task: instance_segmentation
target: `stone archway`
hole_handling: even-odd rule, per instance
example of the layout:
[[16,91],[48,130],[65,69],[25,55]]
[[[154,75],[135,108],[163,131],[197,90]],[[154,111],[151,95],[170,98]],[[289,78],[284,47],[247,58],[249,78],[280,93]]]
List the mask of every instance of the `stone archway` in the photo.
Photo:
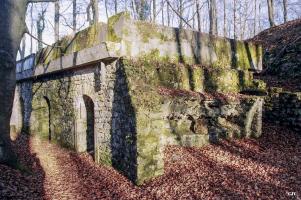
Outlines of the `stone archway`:
[[50,103],[49,99],[45,96],[43,97],[46,102],[47,106],[46,110],[45,111],[45,122],[44,127],[45,125],[44,129],[46,133],[48,129],[48,138],[50,142],[52,138],[51,129],[51,120]]
[[51,111],[50,113],[51,108],[50,99],[49,101],[48,97],[44,96],[44,97],[34,100],[32,106],[32,111],[30,121],[30,131],[32,134],[36,134],[42,137],[43,138],[50,140],[52,139],[51,128]]
[[83,95],[83,96],[77,99],[76,102],[76,108],[77,112],[75,132],[77,133],[75,134],[76,140],[76,148],[78,152],[88,152],[93,158],[94,160],[95,156],[95,118],[94,103],[91,97],[87,96],[88,95]]

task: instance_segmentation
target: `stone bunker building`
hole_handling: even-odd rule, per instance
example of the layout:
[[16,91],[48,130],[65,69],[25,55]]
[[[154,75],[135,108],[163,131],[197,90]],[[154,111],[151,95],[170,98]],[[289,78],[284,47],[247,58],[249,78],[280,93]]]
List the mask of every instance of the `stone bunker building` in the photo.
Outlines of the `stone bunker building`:
[[261,46],[246,42],[217,37],[195,31],[166,27],[145,22],[132,20],[128,13],[121,13],[108,19],[108,24],[98,23],[72,36],[67,36],[50,47],[45,48],[36,54],[18,62],[17,67],[17,84],[11,124],[12,132],[26,132],[37,135],[78,152],[89,152],[96,162],[111,165],[137,184],[141,183],[164,173],[164,148],[168,145],[179,145],[189,147],[199,147],[223,138],[259,137],[261,133],[262,110],[263,100],[260,96],[246,94],[261,92],[265,86],[263,82],[253,79],[253,71],[260,71],[262,67],[262,51]]

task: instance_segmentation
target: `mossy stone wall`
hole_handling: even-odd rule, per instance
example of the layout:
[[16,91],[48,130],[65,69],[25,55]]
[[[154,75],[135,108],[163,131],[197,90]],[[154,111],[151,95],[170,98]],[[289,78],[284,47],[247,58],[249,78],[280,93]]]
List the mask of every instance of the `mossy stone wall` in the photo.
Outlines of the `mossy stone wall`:
[[114,93],[115,75],[115,62],[106,64],[101,63],[76,70],[44,76],[34,80],[29,80],[18,83],[17,87],[24,101],[24,114],[26,117],[24,120],[23,126],[29,125],[28,131],[32,134],[36,134],[46,139],[51,139],[51,141],[80,152],[86,151],[87,118],[86,107],[83,97],[85,95],[92,99],[94,106],[95,157],[96,161],[110,165],[112,164],[111,147],[111,133],[112,109]]
[[[201,80],[206,80],[204,73],[200,73],[199,68],[195,66],[170,64],[164,63],[148,62],[145,60],[136,61],[130,60],[123,60],[121,66],[124,70],[132,106],[135,112],[137,159],[137,176],[134,181],[139,184],[164,173],[164,163],[163,158],[165,145],[178,145],[192,147],[200,147],[209,143],[218,141],[221,138],[226,138],[259,137],[261,134],[261,123],[263,99],[259,97],[240,96],[241,98],[235,99],[214,97],[210,100],[203,97],[203,88],[201,89],[202,94],[190,85],[198,85],[193,76],[189,76],[188,68],[191,68],[190,74],[193,74]],[[164,90],[172,93],[165,93]],[[233,83],[238,84],[238,81]]]
[[265,99],[265,103],[264,116],[268,121],[286,126],[300,133],[301,133],[301,93],[299,92],[286,92],[281,89],[283,88],[277,88],[273,87],[268,89],[268,94]]

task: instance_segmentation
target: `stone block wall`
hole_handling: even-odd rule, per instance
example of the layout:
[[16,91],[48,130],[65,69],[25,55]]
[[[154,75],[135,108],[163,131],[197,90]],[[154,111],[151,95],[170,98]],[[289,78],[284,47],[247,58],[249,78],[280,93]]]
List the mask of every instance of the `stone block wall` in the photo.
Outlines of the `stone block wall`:
[[283,125],[293,129],[300,133],[301,133],[301,92],[283,92],[281,88],[269,88],[268,92],[268,96],[265,98],[264,115],[265,119],[269,121]]
[[22,114],[23,124],[22,122],[23,129],[32,134],[36,134],[69,148],[82,152],[86,151],[87,137],[87,116],[84,95],[91,99],[94,105],[94,118],[95,126],[94,130],[95,134],[95,161],[105,163],[111,164],[111,145],[110,136],[112,116],[112,109],[114,90],[116,66],[114,62],[106,64],[101,63],[84,67],[80,69],[66,72],[53,74],[49,76],[40,77],[33,80],[24,80],[17,84],[17,90],[20,97],[16,96],[14,107],[25,107]]

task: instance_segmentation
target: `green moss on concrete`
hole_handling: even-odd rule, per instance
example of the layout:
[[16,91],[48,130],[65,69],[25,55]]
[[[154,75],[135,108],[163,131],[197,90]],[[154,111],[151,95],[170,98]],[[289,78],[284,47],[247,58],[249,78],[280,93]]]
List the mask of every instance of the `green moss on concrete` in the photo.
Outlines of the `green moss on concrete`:
[[169,41],[172,39],[163,31],[165,30],[161,30],[161,27],[155,24],[150,23],[141,21],[137,21],[135,22],[136,28],[143,42],[145,43],[149,42],[149,39],[159,39],[162,43],[165,42]]
[[202,68],[198,67],[193,67],[192,70],[192,77],[193,91],[198,92],[204,92],[204,81],[205,79],[204,74],[204,70]]
[[184,64],[175,64],[168,62],[158,61],[154,61],[156,57],[158,58],[159,51],[155,50],[141,58],[137,61],[126,61],[128,66],[127,69],[129,74],[128,76],[129,80],[132,80],[132,84],[134,88],[140,87],[144,85],[157,87],[162,86],[170,88],[187,90],[202,91],[204,87],[203,86],[204,74],[201,68]]
[[[122,35],[118,35],[115,30],[115,29],[120,27],[117,27],[116,28],[118,21],[119,23],[121,19],[124,18],[124,20],[129,20],[130,18],[130,14],[127,12],[122,12],[118,14],[113,16],[108,19],[108,27],[107,32],[108,30],[107,40],[113,42],[121,42],[122,38]],[[124,28],[120,31],[122,31],[122,34],[128,35],[129,34],[129,30],[125,29],[128,27],[121,27],[121,28]]]
[[217,70],[206,70],[205,77],[205,90],[208,92],[231,92],[236,93],[240,91],[239,76],[239,74],[237,70],[219,69]]
[[101,23],[97,23],[75,34],[74,36],[70,35],[64,37],[58,41],[52,46],[54,47],[47,47],[43,49],[39,52],[37,56],[37,60],[38,64],[47,64],[51,61],[65,55],[70,54],[74,52],[77,52],[83,49],[92,47],[99,44],[100,42],[100,33],[104,28],[105,24]]
[[229,40],[225,39],[220,39],[220,38],[218,39],[212,39],[211,42],[214,50],[217,56],[217,61],[213,63],[212,62],[212,67],[219,68],[231,68],[232,63],[231,62],[231,46]]

